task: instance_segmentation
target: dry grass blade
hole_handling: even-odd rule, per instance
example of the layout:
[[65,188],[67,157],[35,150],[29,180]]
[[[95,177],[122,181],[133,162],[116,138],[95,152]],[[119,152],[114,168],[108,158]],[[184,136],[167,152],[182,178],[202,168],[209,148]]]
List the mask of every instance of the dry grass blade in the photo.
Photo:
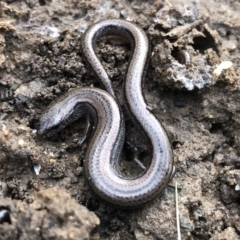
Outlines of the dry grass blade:
[[175,194],[176,210],[176,216],[177,230],[178,240],[181,240],[180,224],[179,215],[178,199],[178,192],[177,181],[175,184]]
[[172,7],[172,5],[170,1],[169,0],[165,1],[168,3],[169,7]]

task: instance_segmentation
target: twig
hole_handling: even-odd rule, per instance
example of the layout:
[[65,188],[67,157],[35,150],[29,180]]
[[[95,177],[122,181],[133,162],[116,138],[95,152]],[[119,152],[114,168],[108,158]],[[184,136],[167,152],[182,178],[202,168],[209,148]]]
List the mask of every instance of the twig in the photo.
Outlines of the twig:
[[177,181],[175,184],[175,193],[176,209],[176,216],[177,226],[177,230],[178,240],[181,240],[180,224],[179,215],[178,200],[178,194]]

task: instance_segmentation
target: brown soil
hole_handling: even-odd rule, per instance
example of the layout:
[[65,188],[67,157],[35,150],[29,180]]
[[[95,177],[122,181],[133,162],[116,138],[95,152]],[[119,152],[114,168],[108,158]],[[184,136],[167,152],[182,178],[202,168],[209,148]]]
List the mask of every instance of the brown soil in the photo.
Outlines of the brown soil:
[[[180,1],[105,0],[93,1],[63,0],[31,0],[17,1],[7,0],[0,2],[0,233],[0,240],[15,239],[129,239],[177,239],[174,186],[178,183],[181,235],[183,239],[228,239],[233,240],[240,239],[240,109],[240,1]],[[76,145],[78,140],[83,134],[85,123],[84,119],[69,126],[56,137],[50,138],[39,137],[36,133],[38,118],[46,106],[69,90],[78,86],[90,86],[101,87],[84,60],[81,52],[80,39],[86,28],[95,22],[107,18],[121,18],[134,22],[143,28],[149,37],[152,51],[148,72],[144,87],[145,96],[152,110],[165,127],[172,144],[177,171],[175,177],[162,194],[156,200],[140,209],[129,211],[120,210],[103,202],[92,194],[84,179],[82,164],[89,140],[81,146]],[[112,79],[115,90],[121,97],[121,87],[131,52],[129,43],[113,41],[108,38],[98,43],[97,52],[105,68]],[[149,145],[142,140],[142,134],[128,121],[127,138],[141,153],[143,163],[147,165],[150,155],[148,149]],[[127,175],[137,174],[132,168],[140,170],[134,161],[124,161],[133,154],[125,147],[123,153],[122,170]],[[80,205],[85,205],[89,210]]]

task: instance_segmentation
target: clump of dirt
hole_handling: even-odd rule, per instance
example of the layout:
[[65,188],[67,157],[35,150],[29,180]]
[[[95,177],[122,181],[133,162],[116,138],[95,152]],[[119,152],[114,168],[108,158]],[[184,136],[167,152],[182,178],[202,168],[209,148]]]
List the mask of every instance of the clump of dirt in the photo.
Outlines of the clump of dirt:
[[[240,97],[240,19],[239,15],[240,3],[236,1],[191,1],[122,1],[97,0],[81,1],[72,0],[66,1],[24,0],[26,1],[0,1],[0,197],[0,219],[1,239],[173,239],[177,239],[174,193],[174,182],[178,182],[180,221],[182,239],[240,239],[240,209],[239,205],[240,179],[240,151]],[[173,180],[159,197],[151,203],[140,209],[132,211],[118,210],[96,198],[86,185],[83,174],[83,161],[89,141],[79,146],[78,141],[84,134],[85,121],[81,120],[64,129],[59,135],[51,138],[42,138],[37,135],[38,118],[47,105],[67,91],[76,87],[87,86],[101,87],[82,57],[80,42],[82,34],[93,23],[108,18],[121,18],[135,23],[142,27],[149,37],[151,47],[150,62],[144,88],[144,94],[151,109],[165,128],[172,144],[176,169],[176,174]],[[131,54],[130,44],[106,37],[97,44],[97,54],[112,80],[115,91],[121,99],[122,85]],[[145,142],[141,132],[127,119],[127,140],[142,154],[140,159],[146,165],[151,155],[149,144]],[[131,175],[139,172],[139,165],[133,161],[124,161],[132,155],[127,147],[123,150],[123,161],[121,166],[125,175]],[[90,232],[98,222],[98,218],[80,205],[85,205],[100,218],[100,225]],[[54,186],[63,190],[49,190]]]
[[37,239],[64,239],[68,240],[73,239],[89,239],[89,233],[95,226],[99,224],[99,220],[96,215],[83,206],[79,205],[70,195],[63,191],[56,188],[48,188],[50,189],[39,191],[33,203],[29,205],[25,202],[18,201],[7,198],[4,199],[0,197],[0,226],[1,234],[0,239]]

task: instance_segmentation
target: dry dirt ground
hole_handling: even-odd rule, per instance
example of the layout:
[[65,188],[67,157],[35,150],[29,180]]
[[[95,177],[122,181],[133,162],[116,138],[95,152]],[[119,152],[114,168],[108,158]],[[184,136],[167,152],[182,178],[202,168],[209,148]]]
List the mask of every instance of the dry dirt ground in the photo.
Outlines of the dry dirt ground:
[[[227,0],[188,1],[100,0],[85,1],[73,0],[8,0],[0,2],[0,234],[0,240],[55,239],[155,239],[168,240],[177,238],[174,192],[174,184],[178,183],[181,234],[182,239],[218,239],[235,240],[240,238],[240,98],[240,2]],[[89,140],[79,147],[77,141],[84,134],[85,119],[73,124],[53,138],[44,138],[37,135],[38,118],[47,105],[69,90],[78,86],[90,86],[101,87],[84,60],[81,52],[80,39],[86,28],[95,22],[107,18],[120,18],[134,22],[143,28],[149,38],[151,46],[151,56],[144,88],[145,96],[153,112],[165,127],[171,141],[177,171],[174,178],[161,195],[151,203],[140,209],[129,211],[120,210],[103,202],[92,194],[84,179],[82,164]],[[127,42],[106,38],[98,43],[97,52],[105,68],[112,79],[115,90],[121,98],[121,88],[131,51],[130,46]],[[148,150],[149,144],[141,140],[142,133],[136,129],[130,120],[126,118],[128,133],[126,137],[131,144],[137,147],[141,161],[148,164],[150,154]],[[133,161],[125,161],[133,155],[132,150],[124,147],[121,168],[126,175],[136,174],[139,166]]]

